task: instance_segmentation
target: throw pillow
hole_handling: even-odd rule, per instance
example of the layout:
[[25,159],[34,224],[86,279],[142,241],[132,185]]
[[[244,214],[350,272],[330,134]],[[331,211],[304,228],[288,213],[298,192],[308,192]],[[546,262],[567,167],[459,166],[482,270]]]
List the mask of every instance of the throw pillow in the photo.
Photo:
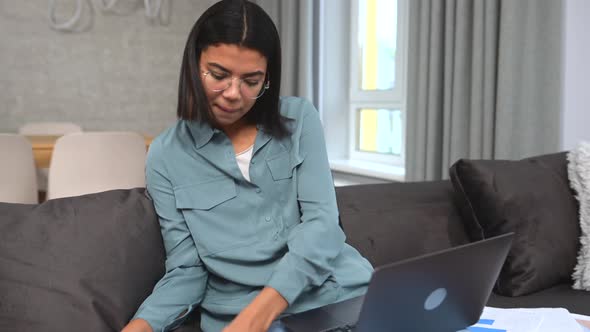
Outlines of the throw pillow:
[[38,205],[29,205],[0,203],[0,331],[31,331],[120,331],[129,320],[163,274],[165,254],[158,222],[151,200],[146,196],[144,188],[127,190],[117,190],[82,196],[50,200]]
[[501,295],[512,296],[524,295],[547,288],[564,281],[571,281],[571,276],[576,260],[579,244],[577,240],[580,234],[577,212],[577,203],[569,186],[567,175],[567,166],[566,153],[559,153],[515,161],[501,160],[460,160],[452,166],[450,172],[451,180],[456,191],[462,216],[471,240],[479,240],[510,232],[515,232],[513,243],[494,290]]
[[590,291],[590,142],[582,142],[579,147],[571,151],[568,155],[568,170],[571,187],[575,190],[580,207],[579,212],[580,223],[582,235],[580,239],[581,247],[579,252],[577,264],[574,270],[573,276],[574,282],[573,288],[577,289]]

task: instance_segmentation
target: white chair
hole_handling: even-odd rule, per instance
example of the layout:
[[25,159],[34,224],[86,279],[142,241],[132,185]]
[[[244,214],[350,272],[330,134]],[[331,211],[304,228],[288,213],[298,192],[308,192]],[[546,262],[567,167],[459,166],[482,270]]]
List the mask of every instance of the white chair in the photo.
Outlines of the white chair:
[[[18,129],[18,133],[25,136],[59,136],[71,133],[75,133],[82,132],[82,127],[77,124],[69,122],[31,122],[25,124]],[[39,168],[37,171],[37,182],[39,190],[43,191],[47,191],[48,173],[48,168]]]
[[146,146],[144,138],[137,133],[125,132],[86,132],[65,135],[59,138],[55,144],[49,170],[47,199],[52,199],[99,192],[115,189],[126,189],[138,187],[145,187],[145,170]]
[[19,128],[18,133],[22,135],[29,136],[41,135],[56,136],[72,133],[82,132],[81,126],[77,124],[69,122],[33,122],[25,124]]
[[38,194],[36,174],[33,152],[30,142],[24,137],[20,135],[10,134],[0,134],[0,153],[2,156],[0,164],[0,202],[17,203],[34,204],[38,203]]

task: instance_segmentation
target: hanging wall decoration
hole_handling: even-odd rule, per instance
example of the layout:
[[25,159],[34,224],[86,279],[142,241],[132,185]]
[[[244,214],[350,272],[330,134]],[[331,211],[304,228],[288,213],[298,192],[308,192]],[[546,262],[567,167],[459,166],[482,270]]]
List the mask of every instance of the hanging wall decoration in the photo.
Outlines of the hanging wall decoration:
[[149,22],[162,25],[168,25],[170,17],[170,0],[76,0],[76,6],[73,14],[69,19],[58,21],[56,14],[58,5],[57,0],[49,0],[48,14],[50,27],[55,30],[63,32],[81,32],[89,30],[93,23],[94,12],[99,11],[104,14],[125,15],[129,15],[133,13],[140,7],[144,7],[145,15]]

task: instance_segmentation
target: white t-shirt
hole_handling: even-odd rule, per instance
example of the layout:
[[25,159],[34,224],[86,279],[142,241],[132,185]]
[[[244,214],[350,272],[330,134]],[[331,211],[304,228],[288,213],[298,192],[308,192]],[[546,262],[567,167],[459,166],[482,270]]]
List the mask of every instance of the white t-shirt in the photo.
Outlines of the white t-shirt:
[[253,150],[253,145],[247,149],[243,151],[236,154],[236,158],[239,169],[240,168],[241,172],[246,180],[250,182],[249,171],[249,167],[252,156]]

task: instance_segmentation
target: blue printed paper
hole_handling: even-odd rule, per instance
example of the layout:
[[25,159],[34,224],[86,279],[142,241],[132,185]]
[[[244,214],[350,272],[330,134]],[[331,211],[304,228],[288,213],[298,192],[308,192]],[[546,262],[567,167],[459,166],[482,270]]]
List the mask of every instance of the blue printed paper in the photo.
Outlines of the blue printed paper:
[[480,319],[478,323],[464,330],[470,332],[562,332],[566,331],[571,332],[585,332],[582,327],[566,309],[560,308],[532,308],[504,309],[489,307],[485,307]]

